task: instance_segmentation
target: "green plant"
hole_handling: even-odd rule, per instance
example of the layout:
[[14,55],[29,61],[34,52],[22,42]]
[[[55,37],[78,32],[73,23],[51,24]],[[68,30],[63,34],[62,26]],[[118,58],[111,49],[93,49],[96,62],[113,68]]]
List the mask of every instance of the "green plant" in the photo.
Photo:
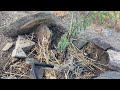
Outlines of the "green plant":
[[69,41],[67,37],[67,33],[65,34],[61,37],[61,39],[58,44],[57,49],[62,52],[69,44]]

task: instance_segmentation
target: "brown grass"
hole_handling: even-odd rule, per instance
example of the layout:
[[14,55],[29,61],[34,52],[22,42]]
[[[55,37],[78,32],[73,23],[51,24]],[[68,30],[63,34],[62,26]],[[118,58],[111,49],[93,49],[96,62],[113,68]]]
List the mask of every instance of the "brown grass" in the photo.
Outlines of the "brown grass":
[[[62,60],[57,58],[56,57],[55,55],[57,52],[58,51],[48,50],[48,44],[49,44],[48,40],[47,40],[44,38],[43,37],[42,45],[39,45],[35,47],[35,49],[37,53],[36,57],[39,61],[40,59],[40,62],[45,62],[45,63],[54,65],[55,67],[54,69],[50,69],[48,68],[45,70],[46,74],[46,79],[72,79],[72,76],[77,76],[73,79],[89,79],[94,76],[94,73],[90,73],[94,71],[94,68],[90,66],[93,66],[97,68],[102,71],[104,71],[104,69],[96,65],[96,62],[93,62],[96,60],[93,60],[85,56],[84,55],[82,51],[81,51],[77,48],[71,43],[71,45],[69,45],[68,52],[69,52],[69,56],[62,62]],[[78,66],[76,64],[74,67],[73,63],[74,65],[74,60],[76,57],[77,61],[75,62],[77,62],[83,66],[84,67],[82,68],[87,67],[88,70],[89,68],[89,72],[86,72],[86,73],[82,75],[80,72],[81,69],[79,67],[75,69],[74,68]],[[70,75],[71,70],[72,72]],[[98,63],[97,63],[97,64],[101,65]],[[62,56],[62,53],[61,54]]]

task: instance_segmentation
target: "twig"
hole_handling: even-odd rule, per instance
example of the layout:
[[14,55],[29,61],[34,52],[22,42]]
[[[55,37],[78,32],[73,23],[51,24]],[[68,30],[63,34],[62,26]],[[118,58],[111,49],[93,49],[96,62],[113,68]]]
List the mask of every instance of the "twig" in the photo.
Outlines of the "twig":
[[25,77],[32,78],[30,76],[18,74],[9,72],[4,72],[7,74],[13,75],[17,75],[23,77],[24,76]]

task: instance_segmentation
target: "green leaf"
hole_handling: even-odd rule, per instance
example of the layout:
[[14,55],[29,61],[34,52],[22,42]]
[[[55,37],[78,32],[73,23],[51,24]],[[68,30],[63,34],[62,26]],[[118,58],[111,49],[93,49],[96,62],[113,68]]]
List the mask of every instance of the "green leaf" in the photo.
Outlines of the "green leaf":
[[69,44],[69,40],[67,38],[67,34],[64,34],[61,38],[60,43],[59,41],[57,49],[60,50],[61,53]]

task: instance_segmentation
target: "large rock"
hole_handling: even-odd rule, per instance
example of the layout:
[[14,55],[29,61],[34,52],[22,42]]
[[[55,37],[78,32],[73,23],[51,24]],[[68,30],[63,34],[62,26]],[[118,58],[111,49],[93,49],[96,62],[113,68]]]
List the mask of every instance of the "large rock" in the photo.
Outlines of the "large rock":
[[111,48],[110,44],[107,43],[102,40],[103,39],[97,38],[93,38],[91,41],[98,46],[104,50],[110,49]]
[[53,25],[60,27],[59,31],[60,29],[60,33],[62,31],[63,33],[66,29],[62,23],[62,22],[59,18],[54,15],[50,14],[52,13],[44,12],[40,12],[36,14],[27,15],[19,19],[18,19],[9,25],[3,28],[1,28],[0,33],[5,35],[6,36],[13,37],[23,34],[27,34],[37,29],[35,28],[42,23],[46,24],[48,27],[55,26]]
[[88,42],[88,41],[83,39],[79,39],[77,40],[73,40],[72,42],[78,49],[82,49]]
[[120,52],[113,50],[107,50],[107,51],[109,55],[110,61],[109,62],[110,66],[119,67],[120,69]]
[[112,71],[107,71],[107,72],[100,74],[101,75],[96,78],[93,79],[120,79],[120,72]]
[[0,11],[0,28],[7,26],[11,23],[16,21],[18,19],[27,15],[29,15],[23,11]]

